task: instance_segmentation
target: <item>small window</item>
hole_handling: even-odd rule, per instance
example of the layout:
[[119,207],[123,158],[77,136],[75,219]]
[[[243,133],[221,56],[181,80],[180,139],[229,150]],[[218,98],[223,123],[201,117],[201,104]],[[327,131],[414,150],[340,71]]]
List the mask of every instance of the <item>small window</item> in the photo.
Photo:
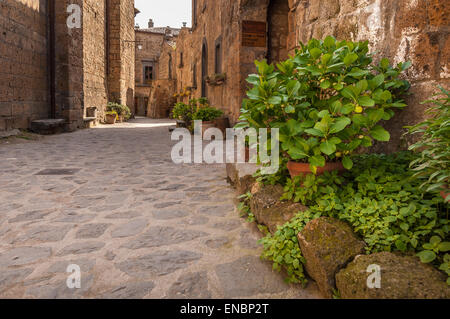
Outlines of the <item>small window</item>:
[[169,53],[168,69],[168,79],[171,80],[172,80],[172,55],[170,54]]
[[215,47],[215,73],[218,74],[222,73],[222,41],[220,37],[216,42]]
[[144,72],[143,70],[144,78],[144,83],[148,83],[150,81],[154,80],[154,68],[152,64],[144,64]]
[[197,88],[197,64],[195,63],[193,64],[192,77],[192,84],[193,88]]
[[179,68],[183,68],[184,65],[183,52],[180,52],[180,59]]

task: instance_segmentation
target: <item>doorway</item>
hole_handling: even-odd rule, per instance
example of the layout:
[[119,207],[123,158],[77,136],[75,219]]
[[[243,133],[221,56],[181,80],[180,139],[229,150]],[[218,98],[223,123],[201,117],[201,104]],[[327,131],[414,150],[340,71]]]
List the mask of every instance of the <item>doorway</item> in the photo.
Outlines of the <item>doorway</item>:
[[271,0],[269,4],[267,12],[268,30],[268,44],[267,59],[269,64],[278,62],[288,58],[287,40],[289,32],[289,24],[288,20],[289,16],[289,4],[288,0]]

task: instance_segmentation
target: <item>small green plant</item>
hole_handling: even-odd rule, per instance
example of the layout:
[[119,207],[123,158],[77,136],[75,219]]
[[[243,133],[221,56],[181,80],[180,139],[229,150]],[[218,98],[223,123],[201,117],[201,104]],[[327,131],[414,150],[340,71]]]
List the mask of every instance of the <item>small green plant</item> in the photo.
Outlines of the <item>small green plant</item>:
[[406,107],[401,97],[411,87],[408,82],[398,77],[411,66],[411,62],[401,63],[392,67],[389,60],[384,58],[375,66],[369,51],[368,42],[337,41],[332,36],[320,41],[312,38],[306,45],[301,43],[301,49],[297,50],[294,56],[274,66],[262,61],[255,62],[258,69],[258,74],[250,75],[247,80],[252,87],[247,93],[248,99],[244,100],[239,124],[235,127],[272,128],[279,128],[281,147],[284,156],[290,160],[308,163],[314,173],[318,167],[324,167],[327,162],[342,161],[345,168],[351,169],[353,165],[351,156],[359,147],[371,147],[374,141],[390,141],[390,134],[378,123],[382,120],[390,120],[395,114],[394,110]]
[[[421,181],[413,178],[414,173],[408,166],[417,157],[408,151],[391,155],[359,155],[356,159],[354,168],[340,176],[333,174],[325,174],[318,177],[313,175],[303,178],[288,179],[285,190],[284,198],[310,205],[308,211],[301,213],[284,225],[273,235],[268,235],[261,241],[264,245],[263,257],[273,262],[276,269],[283,267],[287,269],[290,282],[304,281],[303,269],[286,256],[297,256],[299,262],[303,261],[297,239],[297,235],[310,220],[323,216],[335,218],[347,222],[353,229],[367,244],[366,253],[385,251],[398,251],[406,253],[415,253],[425,262],[429,262],[447,273],[449,264],[447,254],[450,245],[445,239],[449,238],[450,224],[446,207],[438,194],[424,194],[419,188]],[[301,187],[301,183],[308,183],[308,187]]]
[[255,222],[255,217],[251,210],[249,206],[250,198],[251,200],[252,194],[249,192],[238,197],[239,203],[237,207],[241,217],[246,217],[248,222]]
[[209,121],[213,121],[218,118],[219,118],[223,115],[223,111],[222,111],[210,106],[205,106],[198,108],[198,109],[193,115],[193,120]]
[[112,111],[116,112],[118,116],[123,116],[127,121],[131,116],[131,111],[128,106],[113,102],[108,102],[107,109],[108,112],[112,112]]
[[193,110],[191,106],[182,102],[177,102],[172,111],[172,117],[179,120],[183,121],[188,124],[191,122],[192,118]]
[[[423,102],[422,104],[432,104],[433,106],[427,112],[431,118],[412,127],[408,127],[410,134],[422,134],[420,140],[409,148],[418,153],[418,158],[411,163],[412,169],[416,172],[415,177],[423,181],[420,187],[423,191],[430,192],[447,192],[450,181],[450,92],[439,86],[441,94],[436,94],[434,99]],[[446,202],[450,202],[450,192],[445,199]]]

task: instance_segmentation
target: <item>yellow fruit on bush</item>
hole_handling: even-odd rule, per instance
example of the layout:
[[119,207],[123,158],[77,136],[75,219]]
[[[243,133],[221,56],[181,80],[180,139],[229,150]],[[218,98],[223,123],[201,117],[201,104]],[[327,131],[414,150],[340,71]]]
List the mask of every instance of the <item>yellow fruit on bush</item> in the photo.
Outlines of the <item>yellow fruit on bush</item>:
[[355,112],[358,113],[362,113],[363,112],[363,108],[360,106],[358,106],[355,108]]
[[337,158],[342,157],[342,153],[341,152],[337,152],[336,155],[336,157],[339,157]]

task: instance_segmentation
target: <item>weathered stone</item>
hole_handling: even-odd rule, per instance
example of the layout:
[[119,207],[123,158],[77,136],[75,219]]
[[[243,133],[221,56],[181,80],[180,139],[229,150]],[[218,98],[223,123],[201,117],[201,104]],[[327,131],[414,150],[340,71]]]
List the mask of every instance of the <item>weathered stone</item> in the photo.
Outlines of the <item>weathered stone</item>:
[[82,254],[92,253],[93,252],[99,250],[105,246],[105,243],[101,242],[80,242],[82,243],[77,243],[67,246],[61,250],[58,254],[58,256],[63,256],[73,254],[77,255]]
[[25,213],[24,213],[17,216],[16,217],[9,220],[9,223],[14,223],[18,222],[31,221],[42,219],[51,213],[50,211],[33,211]]
[[156,210],[152,212],[154,218],[158,220],[166,220],[178,218],[181,218],[189,215],[188,211],[179,209],[164,209],[162,210]]
[[93,275],[83,276],[81,278],[81,289],[69,289],[65,280],[60,280],[54,283],[49,283],[39,286],[33,286],[27,289],[26,293],[36,298],[41,299],[80,299],[84,294],[88,292],[91,287],[93,283],[93,278]]
[[174,202],[170,201],[172,202],[166,202],[158,203],[154,205],[155,208],[160,209],[169,207],[181,204],[181,201],[172,201]]
[[22,282],[29,275],[33,272],[33,269],[15,269],[13,270],[4,270],[0,271],[0,293],[7,289],[8,289],[8,287],[12,285],[16,285]]
[[219,279],[224,294],[223,298],[239,298],[252,296],[256,294],[270,293],[275,293],[283,291],[286,288],[282,276],[274,276],[274,275],[269,264],[262,261],[260,258],[252,256],[245,256],[233,262],[219,265],[216,266],[216,273]]
[[148,224],[147,220],[143,219],[136,219],[118,227],[111,232],[111,237],[114,238],[128,237],[136,235],[142,232]]
[[13,243],[34,240],[45,242],[54,242],[61,241],[67,234],[72,228],[71,226],[60,226],[62,227],[47,225],[36,227],[26,232],[26,234],[14,240]]
[[[446,276],[432,266],[428,264],[421,263],[417,257],[396,255],[388,252],[382,252],[369,255],[364,255],[358,256],[345,268],[339,271],[336,276],[336,285],[342,298],[347,299],[450,299],[450,288],[446,283]],[[380,282],[381,288],[369,288],[367,282],[371,273],[367,271],[370,265],[378,265],[381,269],[381,281]]]
[[64,127],[65,121],[64,119],[46,119],[44,120],[36,120],[31,122],[31,131],[38,134],[46,135],[60,133],[64,131]]
[[182,276],[170,287],[167,294],[167,298],[172,299],[211,299],[211,293],[208,289],[208,280],[206,272],[199,272],[197,273],[189,273]]
[[224,217],[231,213],[233,213],[235,209],[234,205],[223,205],[217,206],[219,205],[215,206],[203,206],[198,209],[198,212],[205,215],[212,216]]
[[228,179],[231,184],[236,188],[239,194],[244,194],[249,191],[256,180],[252,175],[256,172],[259,167],[255,164],[245,163],[235,164],[237,163],[228,163],[226,166]]
[[69,259],[71,260],[59,261],[53,264],[48,268],[47,272],[50,273],[58,273],[67,274],[67,267],[70,265],[76,265],[80,266],[81,273],[84,274],[91,272],[96,263],[96,259],[74,259],[76,260]]
[[306,260],[305,268],[311,278],[315,280],[323,296],[331,299],[335,286],[335,276],[338,271],[344,267],[356,256],[364,251],[365,243],[356,236],[350,226],[341,221],[330,218],[322,217],[308,223],[298,235],[299,243],[303,256]]
[[96,224],[87,224],[80,227],[75,236],[76,238],[81,239],[88,239],[97,238],[103,235],[106,230],[110,225],[111,224],[98,223]]
[[134,211],[129,211],[127,212],[120,212],[111,214],[105,217],[105,218],[112,219],[131,219],[142,216],[142,214],[138,212]]
[[201,254],[188,251],[182,251],[175,250],[171,251],[161,251],[135,258],[129,259],[123,262],[115,264],[117,268],[131,276],[142,278],[145,278],[152,275],[156,275],[161,276],[166,275],[187,267],[193,262],[201,258]]
[[217,238],[209,239],[205,241],[205,245],[211,248],[215,249],[220,248],[230,243],[230,239],[226,237],[219,237]]
[[171,227],[154,226],[156,227],[150,227],[147,232],[139,236],[135,239],[121,246],[130,249],[135,249],[165,246],[193,240],[202,237],[209,235],[204,232],[192,230],[183,229],[179,229]]
[[269,185],[264,187],[263,187],[253,194],[250,200],[250,205],[251,211],[254,215],[258,223],[267,226],[270,232],[275,233],[278,227],[283,225],[294,217],[298,213],[307,209],[306,207],[297,203],[279,201],[285,191],[281,185]]
[[228,220],[230,221],[219,222],[214,224],[212,227],[215,228],[226,231],[231,231],[237,228],[241,225],[241,221],[237,220]]
[[107,293],[102,296],[103,299],[139,299],[143,298],[151,292],[155,288],[155,284],[152,282],[138,282],[134,283],[127,283],[116,288]]
[[4,267],[25,265],[30,264],[45,258],[49,257],[51,254],[51,249],[46,247],[20,247],[18,248],[14,248],[5,252],[0,255],[0,268]]

